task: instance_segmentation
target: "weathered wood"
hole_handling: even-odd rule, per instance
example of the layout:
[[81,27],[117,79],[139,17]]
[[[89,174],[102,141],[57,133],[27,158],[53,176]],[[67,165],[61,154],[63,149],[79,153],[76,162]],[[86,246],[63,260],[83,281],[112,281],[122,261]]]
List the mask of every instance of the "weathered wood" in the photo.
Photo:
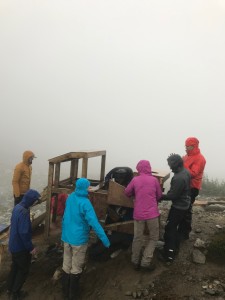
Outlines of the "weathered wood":
[[113,231],[126,233],[131,234],[133,235],[134,233],[134,222],[132,219],[131,221],[119,222],[111,224],[108,224],[103,226],[105,230],[111,230]]
[[204,200],[195,200],[194,205],[197,206],[204,206],[209,204],[209,202]]
[[71,162],[70,176],[71,182],[71,183],[75,184],[74,183],[77,178],[78,172],[78,168],[79,160],[77,159],[73,159]]
[[96,214],[99,219],[99,220],[103,220],[105,221],[107,210],[108,205],[107,203],[107,199],[108,195],[106,190],[99,190],[95,192],[90,192],[89,194],[89,198],[95,210]]
[[53,179],[54,169],[54,165],[53,163],[49,163],[48,183],[47,195],[46,206],[46,210],[45,227],[45,238],[48,238],[49,234],[50,226],[50,209],[51,203],[52,189]]
[[83,158],[82,165],[82,177],[87,178],[87,173],[88,163],[88,159],[87,158]]
[[106,155],[106,151],[104,150],[100,150],[102,151],[86,151],[72,152],[62,155],[56,157],[48,160],[50,161],[48,162],[53,163],[64,162],[69,161],[76,158],[78,159],[83,158],[89,158],[99,156]]
[[101,160],[101,165],[100,178],[100,182],[103,183],[104,182],[105,174],[105,169],[106,159],[106,155],[102,155]]
[[107,202],[108,204],[121,206],[126,207],[133,207],[133,198],[131,198],[127,197],[124,193],[125,187],[117,183],[112,180],[110,180],[109,183],[108,195]]
[[46,212],[43,213],[37,217],[33,219],[35,220],[32,221],[32,230],[35,230],[38,226],[40,224],[44,221],[46,216]]
[[55,175],[54,182],[54,186],[58,187],[59,186],[60,176],[60,163],[57,163],[55,166]]

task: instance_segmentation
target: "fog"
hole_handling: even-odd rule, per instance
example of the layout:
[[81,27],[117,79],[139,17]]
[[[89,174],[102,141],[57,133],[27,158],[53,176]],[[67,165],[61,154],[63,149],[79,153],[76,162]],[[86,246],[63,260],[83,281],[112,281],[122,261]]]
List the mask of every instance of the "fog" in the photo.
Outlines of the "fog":
[[107,150],[106,171],[117,166],[129,166],[134,169],[140,159],[149,159],[153,169],[169,171],[166,159],[171,152],[185,155],[184,141],[188,136],[196,136],[200,142],[200,148],[207,161],[205,172],[210,178],[224,179],[225,127],[224,122],[225,98],[225,2],[221,0],[201,0],[178,1],[158,0],[153,1],[113,0],[79,0],[75,1],[55,0],[44,1],[12,0],[0,0],[0,74],[1,88],[0,139],[1,143],[0,172],[11,168],[21,160],[23,151],[29,149],[33,151],[37,157],[33,164],[33,170],[47,176],[48,168],[48,159],[69,152],[84,150]]

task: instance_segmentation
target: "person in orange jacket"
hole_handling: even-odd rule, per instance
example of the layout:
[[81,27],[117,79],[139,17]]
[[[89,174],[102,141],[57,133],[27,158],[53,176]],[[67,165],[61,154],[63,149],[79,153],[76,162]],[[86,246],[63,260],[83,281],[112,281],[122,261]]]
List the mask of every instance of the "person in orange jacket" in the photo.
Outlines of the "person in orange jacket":
[[186,216],[182,224],[180,224],[179,230],[181,238],[188,239],[189,239],[189,233],[190,233],[192,229],[191,225],[192,221],[192,207],[194,203],[196,198],[198,195],[201,188],[202,184],[204,169],[206,164],[206,160],[204,156],[202,155],[200,150],[199,147],[199,140],[195,137],[188,137],[185,142],[186,154],[183,158],[184,166],[189,172],[191,176],[191,181],[190,185],[191,189],[191,203]]
[[17,164],[14,170],[14,172],[12,181],[14,200],[14,205],[19,204],[22,199],[25,193],[30,189],[30,185],[32,172],[32,162],[35,157],[34,153],[32,151],[28,150],[23,153],[23,161]]

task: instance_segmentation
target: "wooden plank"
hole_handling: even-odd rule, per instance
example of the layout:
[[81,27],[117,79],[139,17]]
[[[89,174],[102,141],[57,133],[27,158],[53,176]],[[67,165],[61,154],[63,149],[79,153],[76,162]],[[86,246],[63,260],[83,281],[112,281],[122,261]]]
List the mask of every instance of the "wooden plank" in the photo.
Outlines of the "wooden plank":
[[132,219],[131,221],[121,222],[114,223],[112,224],[108,224],[104,226],[103,226],[105,230],[110,230],[118,232],[124,232],[122,233],[132,234],[133,236],[134,232],[134,224]]
[[102,155],[101,161],[101,165],[100,178],[100,182],[103,184],[105,176],[105,169],[106,159],[106,155]]
[[48,183],[47,195],[46,204],[46,210],[45,227],[45,238],[47,239],[49,235],[50,225],[50,207],[51,203],[52,189],[53,179],[54,169],[54,165],[53,163],[49,163]]
[[58,187],[59,186],[60,176],[60,163],[57,163],[55,166],[55,175],[54,182],[54,186]]
[[107,210],[108,205],[107,200],[108,195],[107,191],[99,190],[96,192],[90,192],[89,194],[89,198],[95,210],[97,216],[99,220],[103,220],[105,221]]
[[77,180],[78,173],[78,169],[79,159],[73,159],[71,162],[70,177],[71,183],[73,183],[74,185],[76,178]]
[[209,204],[209,201],[203,200],[195,200],[194,205],[197,206],[204,206]]
[[87,158],[83,158],[82,165],[82,177],[87,178],[87,173],[88,163],[88,159]]
[[127,197],[124,193],[125,187],[111,180],[109,182],[108,197],[107,202],[108,204],[121,206],[128,207],[132,207],[133,209],[133,197],[131,198]]
[[77,158],[77,159],[84,158],[88,158],[95,157],[99,156],[106,155],[106,150],[100,150],[96,151],[96,150],[91,151],[89,150],[90,151],[86,151],[72,152],[68,153],[55,157],[51,159],[49,159],[49,163],[55,163],[68,161]]

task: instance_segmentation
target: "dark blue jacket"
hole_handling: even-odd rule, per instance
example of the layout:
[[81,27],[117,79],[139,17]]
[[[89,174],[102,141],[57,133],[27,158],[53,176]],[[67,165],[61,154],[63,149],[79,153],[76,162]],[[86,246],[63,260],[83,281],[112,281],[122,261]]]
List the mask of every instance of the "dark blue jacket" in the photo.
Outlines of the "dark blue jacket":
[[34,247],[32,243],[32,230],[30,218],[30,208],[34,203],[41,196],[37,191],[30,189],[25,194],[21,202],[15,206],[12,212],[10,231],[9,242],[9,250],[11,253],[15,253],[23,251],[29,251],[27,252],[33,251]]

